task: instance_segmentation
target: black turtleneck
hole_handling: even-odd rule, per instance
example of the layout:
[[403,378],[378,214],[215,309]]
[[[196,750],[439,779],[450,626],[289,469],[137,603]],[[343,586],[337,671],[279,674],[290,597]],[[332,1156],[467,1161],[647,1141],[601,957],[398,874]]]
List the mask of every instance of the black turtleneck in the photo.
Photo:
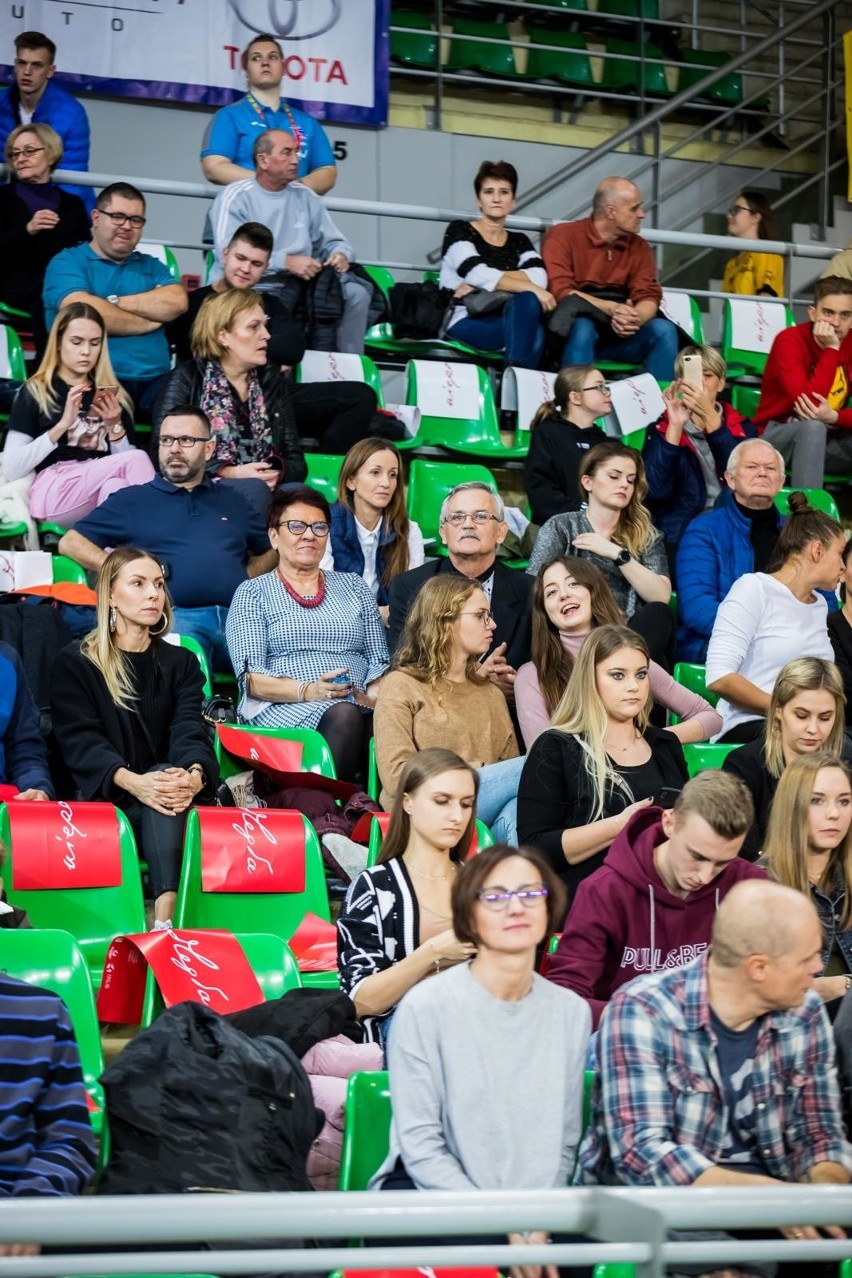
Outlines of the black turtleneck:
[[754,552],[754,571],[765,572],[772,556],[780,527],[780,516],[774,504],[765,509],[750,509],[738,502],[735,497],[735,503],[738,510],[749,522],[749,539]]

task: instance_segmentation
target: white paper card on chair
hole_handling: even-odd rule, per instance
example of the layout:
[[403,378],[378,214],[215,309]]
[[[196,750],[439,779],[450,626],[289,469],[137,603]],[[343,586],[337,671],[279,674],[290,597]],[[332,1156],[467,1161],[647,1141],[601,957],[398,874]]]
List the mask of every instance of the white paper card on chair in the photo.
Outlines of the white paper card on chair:
[[650,373],[643,374],[610,383],[612,402],[612,411],[604,420],[605,429],[608,435],[620,436],[650,425],[660,417],[665,410],[665,405],[659,385]]
[[415,405],[393,404],[385,404],[386,410],[396,416],[403,423],[408,438],[415,438],[418,433],[422,414],[420,408]]
[[516,411],[516,425],[519,430],[528,431],[533,417],[542,403],[553,399],[556,374],[551,372],[510,367],[504,373],[501,385],[501,409],[507,411]]
[[15,590],[20,590],[35,586],[52,584],[53,578],[52,556],[48,552],[36,551],[16,551],[12,552],[0,552],[0,592],[5,593]]
[[300,365],[300,378],[303,383],[312,383],[334,381],[365,381],[362,358],[358,354],[306,350]]
[[416,371],[417,405],[424,417],[446,418],[473,421],[479,420],[480,413],[478,366],[444,361],[418,361],[412,361]]
[[677,325],[687,334],[693,334],[693,319],[690,296],[685,293],[678,293],[664,289],[659,309],[663,315]]
[[729,300],[730,312],[730,345],[735,350],[769,353],[775,337],[787,327],[787,313],[785,304],[777,301],[733,298]]

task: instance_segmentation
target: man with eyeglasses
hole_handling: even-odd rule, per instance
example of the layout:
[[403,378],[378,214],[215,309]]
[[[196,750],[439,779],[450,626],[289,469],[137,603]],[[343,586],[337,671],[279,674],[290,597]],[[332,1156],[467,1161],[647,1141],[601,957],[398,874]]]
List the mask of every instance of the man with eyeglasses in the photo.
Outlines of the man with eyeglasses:
[[212,669],[230,671],[225,631],[226,614],[237,586],[247,578],[270,570],[275,564],[264,521],[231,485],[206,478],[205,467],[215,448],[207,415],[199,408],[186,404],[176,406],[161,424],[159,439],[159,465],[161,474],[148,483],[119,490],[60,539],[60,551],[88,570],[98,570],[109,550],[119,546],[137,546],[153,554],[162,564],[174,610],[173,631],[196,638],[203,648]]
[[676,558],[676,584],[678,599],[677,653],[680,661],[703,663],[719,606],[736,580],[744,574],[767,571],[782,520],[774,501],[784,482],[784,458],[766,439],[746,439],[730,452],[724,477],[731,495],[712,510],[700,515],[689,523],[681,539]]
[[135,403],[136,421],[150,421],[157,399],[169,376],[171,358],[165,325],[187,310],[187,293],[162,261],[137,249],[147,219],[144,195],[130,184],[118,182],[101,191],[92,218],[92,241],[61,252],[50,261],[44,280],[43,299],[48,327],[62,306],[74,301],[87,302],[99,311],[107,326],[111,362],[116,375]]
[[[89,167],[90,127],[86,111],[78,100],[54,83],[56,46],[50,38],[38,31],[25,31],[15,38],[14,84],[0,93],[0,151],[9,135],[18,126],[32,123],[49,125],[59,135],[63,150],[61,168],[86,172]],[[94,205],[94,190],[90,187],[63,184],[63,189],[79,197],[90,211]]]
[[392,655],[397,646],[410,608],[423,583],[440,572],[451,572],[480,582],[487,597],[496,627],[493,638],[494,647],[482,666],[511,702],[516,670],[529,659],[531,578],[522,572],[508,568],[496,560],[496,548],[504,541],[508,531],[503,503],[497,491],[478,481],[459,484],[445,498],[440,511],[439,534],[448,552],[446,557],[428,559],[422,566],[397,575],[390,587],[388,647]]

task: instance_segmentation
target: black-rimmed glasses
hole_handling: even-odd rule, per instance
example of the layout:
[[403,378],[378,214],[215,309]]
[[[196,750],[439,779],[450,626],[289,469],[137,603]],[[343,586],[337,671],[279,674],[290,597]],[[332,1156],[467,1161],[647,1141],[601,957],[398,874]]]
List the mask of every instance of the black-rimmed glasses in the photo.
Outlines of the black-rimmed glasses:
[[309,523],[305,521],[296,519],[282,520],[275,526],[279,529],[285,526],[290,533],[296,536],[300,536],[304,534],[309,527],[316,538],[328,536],[330,528],[329,522],[323,521],[314,521]]

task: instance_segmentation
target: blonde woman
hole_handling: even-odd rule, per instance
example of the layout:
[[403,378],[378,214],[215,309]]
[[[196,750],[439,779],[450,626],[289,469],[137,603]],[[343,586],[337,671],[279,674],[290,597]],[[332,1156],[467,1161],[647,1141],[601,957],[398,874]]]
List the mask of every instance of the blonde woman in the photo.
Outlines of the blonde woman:
[[99,312],[86,302],[73,302],[57,313],[40,366],[19,391],[12,406],[2,460],[4,479],[10,482],[34,475],[29,492],[29,509],[34,519],[55,521],[69,529],[113,493],[129,485],[148,483],[155,475],[147,454],[132,445],[133,405],[126,391],[119,385],[110,363],[104,322]]
[[578,365],[561,369],[555,380],[552,399],[542,403],[530,423],[530,444],[524,467],[524,487],[529,499],[532,523],[541,525],[554,515],[580,509],[582,499],[579,481],[581,462],[587,450],[606,441],[607,435],[595,422],[610,412],[611,398],[609,385],[600,370],[590,365]]
[[650,658],[646,643],[636,632],[621,626],[604,625],[592,631],[576,656],[573,674],[551,720],[552,726],[535,739],[526,758],[518,791],[518,832],[521,842],[538,848],[547,858],[570,892],[600,865],[610,845],[632,815],[656,802],[665,801],[669,806],[688,778],[681,744],[671,733],[656,729],[647,722],[651,705],[649,685]]
[[586,505],[579,510],[553,516],[539,532],[527,571],[534,576],[542,565],[559,555],[576,555],[588,559],[600,569],[629,625],[644,637],[654,660],[670,669],[673,622],[670,609],[671,583],[663,537],[653,526],[649,512],[643,503],[647,488],[643,461],[639,452],[613,439],[591,448],[580,465],[580,489]]
[[823,931],[822,974],[812,982],[826,1004],[843,997],[852,986],[852,798],[852,783],[848,766],[834,754],[819,752],[795,759],[783,773],[776,792],[764,852],[759,864],[778,882],[810,897],[818,913]]
[[386,810],[394,801],[405,764],[418,749],[451,744],[455,751],[479,772],[479,818],[495,832],[495,838],[515,843],[515,802],[522,763],[504,695],[479,669],[481,659],[491,646],[495,625],[484,590],[478,581],[451,574],[440,574],[423,584],[409,613],[391,672],[383,679],[376,704],[374,724],[377,764],[382,786],[380,801]]
[[842,679],[834,662],[814,657],[802,657],[790,661],[782,668],[774,685],[762,737],[733,751],[724,759],[723,768],[744,781],[754,800],[755,822],[744,843],[741,855],[750,860],[756,860],[763,845],[779,780],[787,767],[801,756],[824,751],[838,756],[844,751],[844,712],[846,701]]
[[159,562],[143,550],[127,547],[112,551],[98,573],[96,629],[61,652],[54,665],[51,689],[51,713],[58,744],[81,799],[112,802],[126,813],[150,870],[156,927],[170,926],[179,878],[186,813],[193,802],[214,795],[218,781],[218,766],[201,713],[203,677],[195,655],[162,640],[171,625],[171,611]]

